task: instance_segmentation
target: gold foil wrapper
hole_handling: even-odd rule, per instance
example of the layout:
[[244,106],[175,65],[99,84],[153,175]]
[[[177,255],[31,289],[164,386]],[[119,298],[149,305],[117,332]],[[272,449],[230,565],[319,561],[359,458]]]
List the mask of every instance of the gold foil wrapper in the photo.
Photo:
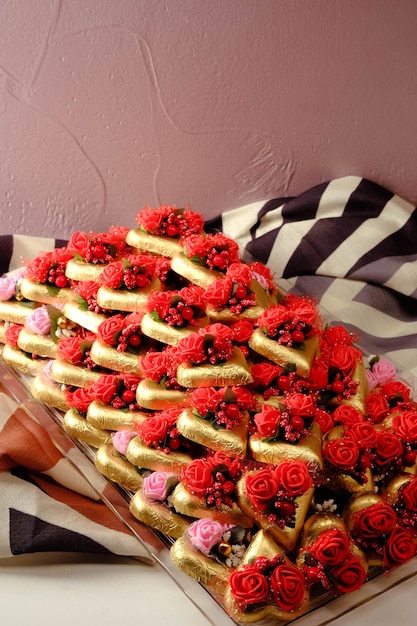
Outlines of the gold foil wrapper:
[[354,525],[354,520],[355,514],[375,504],[383,502],[381,496],[370,490],[366,492],[357,493],[352,496],[343,511],[343,519],[349,532],[353,531]]
[[5,323],[0,321],[0,343],[4,344],[7,343],[6,336],[6,325]]
[[[253,610],[243,611],[233,597],[231,593],[230,587],[228,587],[225,594],[225,607],[230,616],[240,623],[249,623],[260,622],[269,624],[278,620],[291,620],[304,614],[308,607],[310,600],[310,595],[306,586],[304,595],[299,605],[290,611],[283,611],[276,605],[265,605]],[[286,564],[294,565],[288,558],[282,550],[280,546],[276,544],[270,536],[261,529],[254,537],[243,557],[239,570],[244,566],[252,564],[257,557],[264,556],[268,559],[271,559],[278,554],[282,556]]]
[[31,392],[34,398],[59,410],[65,412],[69,409],[64,391],[60,385],[55,385],[49,381],[43,372],[42,372],[33,379],[31,386]]
[[133,516],[140,521],[161,532],[175,539],[177,539],[182,536],[190,524],[190,520],[172,511],[165,503],[154,501],[146,497],[141,491],[137,491],[130,501],[129,509]]
[[150,284],[143,288],[135,290],[120,290],[112,289],[103,285],[98,289],[97,296],[97,302],[103,308],[117,311],[132,312],[146,312],[147,308],[147,302],[149,294],[154,290],[159,291],[161,288],[161,282],[155,277]]
[[187,258],[183,252],[181,252],[172,256],[171,265],[172,270],[181,276],[189,280],[189,281],[206,289],[216,280],[219,278],[224,278],[224,274],[218,271],[207,268]]
[[401,488],[406,485],[410,482],[415,479],[414,475],[405,472],[397,476],[390,481],[386,488],[384,493],[384,497],[387,503],[391,506],[395,505],[397,502]]
[[181,251],[182,247],[178,239],[150,234],[145,232],[138,228],[139,229],[131,229],[126,236],[126,243],[139,251],[151,252],[166,257],[171,257]]
[[29,353],[39,355],[37,356],[48,358],[56,358],[57,354],[57,346],[56,344],[49,335],[39,335],[24,327],[19,333],[18,342],[18,347],[22,350]]
[[78,440],[88,444],[95,448],[98,448],[110,439],[110,434],[109,432],[95,427],[88,423],[86,419],[82,416],[74,409],[70,408],[64,415],[62,425],[64,431],[69,435]]
[[86,420],[95,427],[111,431],[115,431],[132,427],[134,422],[139,422],[146,419],[148,415],[142,412],[117,409],[110,405],[104,404],[98,400],[95,400],[89,405],[86,416]]
[[260,528],[268,532],[275,541],[283,548],[285,552],[292,552],[295,548],[299,537],[302,531],[303,525],[308,513],[314,492],[314,487],[312,487],[302,495],[295,498],[294,501],[298,504],[295,514],[295,523],[294,527],[283,526],[285,528],[280,528],[275,524],[270,522],[267,517],[254,510],[246,494],[245,485],[245,477],[253,473],[257,470],[247,472],[237,483],[238,501],[241,509],[249,516],[253,519]]
[[311,426],[311,430],[309,435],[305,437],[301,437],[297,443],[291,443],[284,441],[264,441],[257,432],[249,438],[249,446],[254,459],[261,462],[275,465],[284,460],[290,459],[300,461],[319,469],[323,469],[322,448],[322,437],[320,428],[317,423],[313,422]]
[[171,408],[174,406],[179,407],[186,406],[188,395],[186,391],[170,389],[165,389],[157,383],[155,383],[149,379],[142,379],[139,384],[136,391],[136,399],[138,404],[143,408],[152,410],[161,411]]
[[94,464],[98,471],[112,481],[122,486],[128,490],[134,492],[138,491],[142,486],[143,478],[132,464],[118,454],[114,448],[112,442],[110,441],[103,444],[98,448],[94,457]]
[[24,304],[14,300],[12,301],[0,301],[0,319],[3,321],[18,324],[24,325],[28,316],[41,304],[30,302]]
[[94,313],[96,312],[81,309],[77,303],[71,302],[67,302],[64,306],[63,311],[63,315],[68,319],[76,323],[83,328],[95,333],[97,333],[99,325],[109,318],[102,314]]
[[222,523],[232,524],[248,528],[252,528],[253,524],[252,518],[248,515],[235,503],[231,506],[222,505],[220,508],[212,507],[208,507],[203,499],[197,497],[189,492],[182,483],[179,483],[174,490],[171,495],[173,505],[178,512],[189,517],[200,518],[209,518]]
[[182,535],[172,546],[170,550],[170,557],[173,563],[183,572],[206,587],[215,595],[221,598],[225,593],[228,583],[228,578],[233,569],[227,567],[193,548],[189,539],[186,535]]
[[176,451],[167,454],[157,449],[149,448],[143,444],[139,436],[132,438],[128,445],[126,455],[127,459],[134,465],[138,467],[155,471],[164,471],[176,474],[180,474],[181,470],[187,466],[193,460],[190,456],[184,453]]
[[35,302],[54,305],[55,307],[59,308],[66,302],[75,300],[74,292],[68,287],[59,289],[55,288],[53,290],[47,287],[46,285],[37,283],[26,277],[24,277],[20,284],[20,292],[23,297],[27,299]]
[[192,366],[182,362],[178,367],[177,372],[177,380],[180,385],[184,387],[192,388],[214,386],[220,387],[225,386],[244,385],[253,382],[249,367],[243,354],[239,348],[235,347],[231,359],[223,364],[219,365],[206,365]]
[[253,279],[250,283],[250,290],[254,293],[256,304],[245,309],[239,314],[233,313],[230,309],[226,308],[219,310],[215,309],[212,305],[208,304],[206,307],[206,311],[210,319],[210,323],[216,323],[218,322],[227,324],[235,322],[236,320],[245,319],[255,322],[259,316],[268,306],[268,295],[258,282]]
[[100,276],[106,264],[97,263],[97,264],[87,262],[73,258],[68,261],[66,265],[65,274],[67,278],[77,281],[87,281],[100,282]]
[[209,318],[204,316],[198,320],[199,322],[198,326],[193,326],[189,325],[184,327],[179,328],[173,327],[162,321],[153,320],[151,314],[147,313],[143,316],[141,323],[141,329],[143,334],[162,343],[177,346],[180,340],[195,332],[200,328],[207,326],[209,322]]
[[216,430],[209,421],[194,415],[191,408],[185,408],[177,420],[177,428],[182,435],[188,439],[213,450],[225,452],[227,455],[243,459],[246,455],[248,432],[249,415],[247,411],[238,427],[231,429],[221,428]]
[[[374,491],[374,478],[370,468],[366,468],[364,472],[366,478],[363,481],[348,473],[344,473],[335,469],[330,469],[331,480],[334,487],[338,487],[343,490],[352,493]],[[323,439],[323,444],[328,440],[335,440],[343,438],[344,430],[344,425],[338,425],[326,433]]]
[[9,367],[22,373],[34,377],[41,373],[45,366],[46,360],[41,357],[35,358],[31,358],[31,354],[27,353],[12,345],[6,343],[3,348],[2,357],[3,360]]
[[60,358],[58,358],[53,361],[51,368],[51,375],[54,380],[62,384],[80,387],[87,387],[98,379],[102,374],[102,372],[91,371],[81,366],[74,365]]
[[358,409],[362,414],[366,414],[366,398],[368,394],[368,384],[366,376],[366,371],[363,363],[358,363],[353,373],[352,378],[353,382],[359,382],[356,392],[350,399],[343,400],[340,403],[335,400],[332,404],[339,404],[352,406]]
[[267,337],[260,328],[254,330],[249,341],[249,346],[256,352],[267,358],[271,361],[284,367],[285,365],[290,363],[295,365],[297,374],[304,378],[309,378],[311,367],[319,349],[319,336],[315,335],[305,340],[305,349],[301,350],[281,345],[276,341]]
[[95,364],[100,366],[117,372],[141,375],[139,364],[139,355],[131,353],[126,351],[122,352],[107,344],[102,340],[98,338],[91,345],[90,355]]

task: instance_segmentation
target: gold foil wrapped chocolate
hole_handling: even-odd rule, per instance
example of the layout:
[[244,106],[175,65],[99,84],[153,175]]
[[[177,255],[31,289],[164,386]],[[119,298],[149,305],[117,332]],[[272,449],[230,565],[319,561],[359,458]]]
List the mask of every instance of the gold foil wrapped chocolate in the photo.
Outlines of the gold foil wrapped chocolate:
[[250,283],[250,290],[255,294],[255,305],[247,307],[239,314],[233,313],[230,309],[226,308],[219,310],[215,309],[212,305],[207,304],[206,311],[210,319],[210,323],[232,323],[239,319],[246,319],[255,322],[259,316],[269,305],[269,295],[254,278]]
[[175,254],[172,258],[171,263],[171,269],[181,276],[189,280],[189,281],[206,289],[208,287],[216,280],[220,278],[224,278],[224,274],[218,271],[207,268],[187,258],[183,252]]
[[48,379],[43,371],[34,378],[31,384],[31,392],[34,398],[65,413],[69,408],[66,400],[66,396],[62,386],[58,384],[54,384],[50,381]]
[[97,293],[97,302],[102,308],[116,311],[133,312],[146,312],[147,308],[147,302],[149,294],[154,290],[161,290],[161,284],[159,279],[155,278],[145,287],[135,290],[119,290],[110,288],[104,285],[100,286]]
[[248,433],[249,414],[246,411],[242,420],[238,427],[230,429],[223,428],[215,429],[209,421],[194,415],[191,408],[186,408],[180,415],[177,420],[177,428],[182,435],[188,439],[213,450],[225,452],[227,455],[238,458],[244,458],[246,454]]
[[[384,501],[380,495],[372,491],[355,493],[350,499],[343,512],[343,519],[347,529],[351,534],[355,526],[355,517],[359,512],[376,504],[383,504]],[[377,567],[383,566],[383,555],[371,550],[367,552],[367,561],[370,567],[375,566]]]
[[404,471],[389,482],[384,493],[384,497],[386,502],[391,506],[393,506],[397,504],[400,494],[401,489],[412,481],[417,479],[413,474],[408,473]]
[[107,344],[98,337],[92,344],[90,352],[91,359],[98,365],[107,369],[113,370],[117,372],[135,374],[139,376],[141,375],[139,364],[139,359],[138,355],[127,351],[122,352]]
[[58,357],[53,362],[51,368],[51,375],[54,380],[62,384],[75,386],[78,387],[86,387],[95,382],[104,373],[91,370],[81,366],[77,366]]
[[246,493],[245,484],[245,480],[246,476],[257,471],[255,469],[244,474],[238,482],[237,487],[239,505],[243,512],[247,514],[260,528],[268,532],[273,539],[283,548],[285,552],[292,552],[296,545],[306,517],[308,513],[314,492],[313,486],[300,496],[293,498],[296,505],[294,523],[290,526],[285,525],[282,529],[262,513],[254,509]]
[[136,229],[131,229],[126,236],[126,243],[139,251],[144,251],[151,252],[164,257],[171,257],[183,250],[179,240],[171,237],[149,234],[138,228]]
[[98,471],[112,481],[122,486],[129,491],[136,492],[141,488],[143,480],[141,475],[133,465],[117,453],[111,441],[107,441],[98,448],[94,457],[94,464]]
[[86,310],[81,309],[76,302],[67,302],[64,306],[63,311],[63,315],[83,328],[89,330],[94,333],[97,333],[99,325],[107,319],[109,319],[105,315]]
[[249,367],[243,354],[239,348],[235,347],[232,356],[227,362],[217,365],[205,365],[193,366],[186,363],[182,363],[178,366],[177,373],[177,380],[180,385],[184,387],[194,388],[201,387],[216,386],[220,387],[225,386],[244,385],[253,382]]
[[57,355],[57,345],[49,335],[40,335],[31,331],[27,328],[23,328],[20,332],[18,338],[18,347],[25,352],[31,353],[41,357],[50,358],[55,358]]
[[182,536],[190,524],[190,519],[176,513],[171,510],[165,503],[152,500],[144,495],[142,491],[137,491],[130,501],[129,509],[133,516],[140,521],[161,532],[175,539],[177,539]]
[[266,336],[260,328],[254,330],[248,344],[253,350],[275,363],[284,367],[290,363],[295,365],[297,374],[304,378],[308,378],[310,373],[311,367],[319,349],[319,336],[315,335],[304,340],[305,349],[298,349],[279,344],[278,342]]
[[57,306],[61,306],[66,302],[76,300],[73,290],[68,287],[59,289],[57,288],[52,289],[46,285],[34,282],[29,277],[24,277],[20,283],[20,292],[22,296],[28,300],[30,300],[41,303],[50,304]]
[[[305,613],[308,607],[310,599],[310,595],[307,586],[305,586],[303,596],[299,605],[288,611],[282,610],[275,604],[268,604],[262,605],[253,610],[244,611],[232,595],[229,585],[225,594],[225,607],[231,617],[235,619],[238,623],[251,623],[258,622],[272,624],[272,621],[281,620],[285,621],[294,619]],[[280,546],[276,544],[271,536],[261,529],[254,537],[247,550],[238,569],[242,569],[246,565],[252,565],[254,561],[257,557],[266,557],[269,561],[280,554],[284,564],[295,566],[285,554]]]
[[164,471],[176,474],[180,474],[182,468],[186,467],[193,459],[188,454],[176,451],[172,451],[168,453],[152,448],[149,448],[143,444],[139,436],[135,436],[129,443],[127,448],[126,457],[133,465],[155,471]]
[[163,321],[154,320],[150,314],[146,313],[143,317],[141,323],[141,329],[143,334],[164,344],[175,346],[177,346],[181,339],[190,335],[200,328],[207,326],[209,322],[209,318],[206,316],[199,318],[197,327],[191,325],[179,328],[171,326]]
[[24,325],[28,317],[33,311],[35,309],[41,305],[34,302],[29,302],[23,303],[16,301],[0,301],[0,319],[3,321],[18,324]]
[[364,364],[359,361],[352,375],[352,381],[359,383],[355,394],[351,396],[351,398],[343,400],[340,402],[336,400],[331,401],[330,404],[337,405],[339,404],[352,406],[358,409],[364,415],[366,411],[365,404],[366,406],[366,398],[368,394],[368,384]]
[[140,411],[131,411],[127,409],[118,409],[110,405],[105,404],[98,400],[93,400],[88,407],[86,415],[86,420],[95,427],[111,431],[115,431],[127,428],[132,427],[134,422],[139,422],[145,420],[148,415]]
[[136,399],[138,404],[142,407],[147,409],[160,411],[168,409],[174,406],[185,406],[187,402],[187,394],[185,390],[165,389],[159,384],[154,382],[149,379],[142,379],[139,384],[136,391]]
[[99,282],[100,276],[105,266],[104,264],[96,263],[91,263],[73,258],[68,261],[66,265],[65,274],[67,278],[77,281],[88,281]]
[[322,437],[320,427],[313,421],[309,436],[301,437],[297,443],[291,443],[284,440],[274,441],[264,440],[257,432],[249,438],[249,445],[253,458],[258,461],[268,464],[277,464],[283,460],[292,459],[303,462],[317,469],[322,469],[323,465],[322,452]]
[[62,425],[65,432],[76,439],[90,445],[95,448],[98,448],[105,443],[110,440],[110,432],[97,428],[88,423],[86,419],[74,409],[70,408],[64,415]]
[[219,507],[208,507],[203,499],[197,497],[189,492],[183,484],[179,483],[171,495],[173,505],[177,512],[190,517],[199,518],[209,518],[224,523],[237,525],[246,528],[251,528],[253,525],[253,519],[248,515],[235,503],[231,506],[223,504]]
[[41,373],[47,361],[41,357],[36,358],[32,358],[32,355],[10,344],[6,343],[3,348],[2,357],[3,360],[9,367],[22,373],[34,377]]

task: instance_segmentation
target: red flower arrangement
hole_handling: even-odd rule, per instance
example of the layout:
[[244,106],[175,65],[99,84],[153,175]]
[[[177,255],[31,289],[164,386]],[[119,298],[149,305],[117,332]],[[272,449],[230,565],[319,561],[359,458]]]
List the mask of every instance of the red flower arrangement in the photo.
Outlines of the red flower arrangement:
[[255,364],[251,367],[251,376],[252,374],[254,388],[263,395],[264,399],[267,400],[275,396],[280,396],[292,389],[294,390],[301,391],[301,387],[296,386],[297,381],[302,385],[303,383],[295,373],[296,366],[293,364],[289,364],[284,367],[266,360]]
[[43,253],[39,255],[26,265],[25,275],[34,282],[43,284],[49,287],[62,288],[68,287],[72,284],[65,275],[66,264],[73,256],[72,252],[66,247],[57,248],[52,251]]
[[115,261],[108,264],[103,270],[100,276],[101,283],[110,288],[118,290],[136,290],[141,289],[149,285],[156,271],[156,261],[155,257],[149,254],[138,254],[136,255],[130,255],[120,261]]
[[348,535],[338,528],[333,528],[322,531],[315,541],[306,546],[303,558],[303,572],[310,584],[320,583],[324,589],[339,593],[350,593],[360,588],[366,580],[367,570],[361,559],[353,553],[349,540]]
[[193,261],[210,269],[223,272],[231,265],[240,261],[239,250],[238,244],[233,240],[220,233],[214,234],[192,234],[184,238],[183,242],[184,252],[187,257]]
[[396,498],[392,505],[395,512],[400,520],[401,525],[415,533],[417,533],[417,476],[414,476],[402,485],[399,490]]
[[99,233],[78,231],[72,234],[67,246],[68,250],[76,259],[96,264],[110,263],[116,259],[126,256],[131,252],[131,248],[126,244],[124,237],[124,231],[120,232],[114,228],[107,233]]
[[162,321],[173,327],[180,328],[186,326],[197,326],[201,317],[205,316],[204,288],[195,285],[172,291],[157,291],[153,292],[149,295],[147,305],[148,311],[154,320],[158,321]]
[[204,221],[201,215],[185,208],[177,208],[173,206],[163,205],[157,208],[145,207],[136,215],[136,222],[143,231],[149,234],[177,238],[189,234],[202,232],[204,227]]
[[208,507],[214,507],[219,509],[222,505],[233,506],[236,500],[236,483],[241,475],[241,465],[239,461],[220,452],[216,452],[211,456],[198,458],[189,463],[182,471],[181,479],[186,489],[191,493],[199,498],[204,499]]
[[91,358],[90,353],[92,344],[96,338],[94,333],[85,332],[79,335],[76,335],[59,339],[57,346],[57,356],[63,360],[77,366],[84,367],[90,370],[97,369],[97,366]]
[[396,411],[415,411],[416,405],[410,398],[410,389],[406,384],[399,380],[392,380],[372,390],[367,397],[365,403],[366,412],[365,418],[374,423],[380,423],[389,415]]
[[195,415],[211,422],[215,429],[224,428],[229,429],[236,428],[242,422],[245,412],[253,408],[255,404],[255,400],[250,391],[243,387],[233,386],[220,388],[210,387],[203,387],[195,389],[190,396],[190,404]]
[[151,414],[145,421],[138,423],[134,423],[135,429],[144,445],[150,448],[156,449],[168,454],[173,451],[177,451],[181,449],[186,449],[190,447],[189,442],[181,435],[176,427],[177,418],[181,412],[181,408],[173,408]]
[[148,378],[154,382],[160,384],[163,388],[168,389],[180,390],[184,389],[178,382],[176,376],[178,367],[180,360],[175,346],[168,346],[160,352],[148,351],[145,356],[139,358],[139,365],[143,378]]
[[257,305],[255,295],[251,289],[251,282],[253,275],[248,264],[241,263],[233,263],[227,268],[225,278],[221,278],[216,280],[207,287],[204,296],[206,303],[211,306],[217,311],[228,307],[233,314],[240,315],[246,308]]
[[107,374],[99,377],[100,378],[89,386],[89,391],[93,398],[116,409],[127,409],[130,411],[136,411],[141,409],[136,401],[136,390],[140,380],[135,374]]
[[230,359],[234,351],[234,347],[232,339],[233,333],[229,327],[219,323],[215,323],[201,329],[180,340],[177,347],[178,355],[182,362],[188,362],[194,365],[210,364],[214,365],[223,363]]
[[80,414],[85,416],[87,412],[89,406],[94,399],[92,395],[89,387],[82,387],[76,388],[66,387],[65,392],[65,397],[68,407],[75,409]]
[[263,440],[274,442],[272,441],[284,440],[293,443],[297,443],[301,437],[305,437],[309,435],[315,412],[315,406],[310,395],[305,395],[301,393],[296,393],[284,397],[284,405],[280,409],[264,404],[260,412],[255,414],[254,419],[258,432]]
[[295,524],[295,516],[298,505],[295,499],[308,491],[313,486],[312,478],[305,464],[298,461],[283,461],[277,465],[247,473],[244,480],[245,493],[253,509],[267,519],[270,524],[274,524],[281,528],[287,526],[293,528]]
[[142,343],[143,335],[141,331],[141,320],[144,313],[132,313],[125,316],[121,314],[116,314],[101,322],[97,330],[97,334],[105,343],[121,352],[127,351],[136,354]]
[[272,305],[259,316],[257,321],[257,325],[264,333],[269,338],[275,340],[281,345],[302,349],[304,345],[305,340],[318,332],[315,326],[318,320],[318,312],[316,307],[313,302],[306,298],[295,296],[286,296],[280,304]]
[[107,313],[110,311],[105,309],[98,304],[97,299],[97,294],[100,284],[94,281],[77,281],[72,287],[74,293],[77,297],[78,306],[81,310],[90,311],[98,314]]
[[253,324],[250,320],[242,319],[237,321],[230,325],[231,335],[231,339],[234,345],[238,346],[246,358],[249,354],[249,347],[248,343],[253,332]]
[[265,605],[275,605],[279,610],[287,612],[293,611],[303,602],[305,595],[305,581],[302,571],[284,559],[282,555],[278,554],[271,559],[263,556],[256,557],[252,565],[247,564],[233,572],[229,579],[230,593],[243,612],[253,611]]

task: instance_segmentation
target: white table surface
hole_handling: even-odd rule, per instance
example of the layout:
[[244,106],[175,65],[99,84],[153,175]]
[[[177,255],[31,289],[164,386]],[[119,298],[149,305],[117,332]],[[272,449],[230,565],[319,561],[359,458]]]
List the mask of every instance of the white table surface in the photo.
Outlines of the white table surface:
[[[204,591],[198,600],[205,604],[203,612],[186,596],[177,584],[159,565],[149,566],[128,558],[105,556],[53,553],[16,556],[9,559],[0,559],[1,623],[10,626],[70,626],[77,624],[97,626],[126,624],[184,626],[226,626],[232,623]],[[370,625],[391,626],[400,620],[402,624],[415,624],[417,581],[417,577],[407,580],[335,620],[331,602],[322,614],[326,624],[330,623],[334,626]],[[306,616],[300,622],[313,623],[312,616]],[[204,610],[211,614],[211,619],[204,615]],[[373,590],[378,590],[378,582]]]

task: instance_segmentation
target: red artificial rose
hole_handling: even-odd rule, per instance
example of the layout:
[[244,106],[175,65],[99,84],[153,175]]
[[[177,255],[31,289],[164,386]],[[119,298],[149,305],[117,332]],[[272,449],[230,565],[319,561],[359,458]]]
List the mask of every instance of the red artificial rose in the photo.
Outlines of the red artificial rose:
[[346,427],[344,433],[345,437],[352,439],[357,445],[360,450],[374,448],[377,444],[378,437],[374,425],[368,422],[359,422],[350,424]]
[[110,404],[112,400],[116,394],[117,390],[117,376],[113,374],[109,374],[100,376],[91,386],[90,390],[93,396],[100,401],[105,404]]
[[411,411],[404,411],[393,416],[392,424],[394,433],[403,441],[407,443],[413,444],[417,443],[417,412],[409,410]]
[[233,263],[228,267],[226,275],[235,283],[239,283],[249,287],[252,276],[251,268],[246,264],[242,263]]
[[281,412],[277,409],[269,405],[262,405],[262,411],[254,415],[254,419],[259,435],[263,438],[273,438],[277,436],[281,417]]
[[310,371],[309,381],[311,386],[313,390],[325,389],[329,382],[328,378],[329,372],[328,364],[322,359],[316,359],[313,364]]
[[251,369],[251,373],[255,385],[264,388],[266,388],[282,373],[283,369],[281,366],[271,363],[267,362],[264,362],[253,365]]
[[184,362],[189,362],[193,364],[200,364],[206,362],[206,355],[204,349],[204,337],[202,333],[194,332],[180,340],[177,347],[179,359]]
[[136,391],[138,385],[141,379],[135,374],[131,373],[121,373],[117,375],[119,380],[121,380],[125,389],[129,389],[135,391]]
[[257,326],[263,330],[269,338],[274,338],[280,326],[290,319],[290,315],[287,308],[280,304],[272,305],[260,314],[257,321]]
[[332,415],[335,425],[341,424],[344,425],[348,425],[358,423],[364,421],[364,417],[360,410],[354,406],[348,405],[339,405],[335,410]]
[[387,397],[388,401],[392,400],[405,401],[409,400],[410,394],[410,388],[406,385],[400,381],[394,381],[384,384],[381,388],[381,392]]
[[249,410],[254,408],[256,402],[254,397],[250,391],[246,387],[242,386],[234,386],[231,388],[236,397],[236,401],[240,408],[245,411]]
[[280,489],[282,489],[291,497],[297,497],[303,494],[311,488],[312,484],[312,479],[306,465],[303,462],[287,460],[280,463],[276,466],[276,472]]
[[91,394],[90,388],[85,388],[81,387],[71,391],[66,391],[65,395],[68,406],[77,410],[80,414],[85,415],[87,411],[89,406],[94,398]]
[[350,593],[360,588],[366,580],[366,575],[367,575],[365,566],[359,558],[355,556],[350,556],[348,559],[331,569],[331,577],[335,590],[341,593]]
[[168,446],[164,446],[164,441],[170,429],[176,422],[179,412],[173,412],[167,410],[150,416],[144,421],[137,425],[137,431],[143,443],[148,447],[156,448],[161,447],[170,447]]
[[295,393],[285,397],[285,403],[286,407],[290,410],[293,415],[308,416],[312,416],[314,411],[315,407],[313,400],[311,396],[300,393]]
[[211,306],[217,311],[226,308],[229,300],[232,294],[233,283],[230,278],[225,277],[216,280],[207,287],[204,296],[206,303]]
[[314,542],[308,546],[307,551],[319,562],[326,566],[334,566],[340,563],[347,558],[350,549],[348,536],[339,529],[334,528],[322,532]]
[[179,294],[187,306],[193,306],[198,309],[204,310],[205,306],[204,296],[205,290],[201,287],[197,285],[192,285],[188,287],[183,287],[179,292]]
[[267,468],[248,473],[245,478],[245,486],[246,494],[252,505],[257,509],[264,510],[271,501],[276,497],[279,487],[279,483],[277,475],[273,469]]
[[355,513],[354,518],[354,523],[353,534],[363,540],[370,541],[381,538],[391,533],[396,524],[396,515],[394,511],[389,505],[382,502],[378,502]]
[[167,214],[167,212],[162,209],[162,206],[160,210],[156,209],[146,206],[137,214],[136,219],[137,224],[144,230],[148,233],[157,233],[161,225],[162,221]]
[[208,488],[212,486],[214,482],[213,471],[213,462],[211,459],[199,458],[194,460],[185,467],[182,474],[183,480],[188,490],[199,497],[205,497]]
[[85,302],[90,303],[91,300],[96,298],[97,292],[100,286],[100,284],[94,281],[80,281],[74,285],[73,289],[75,294],[82,298]]
[[353,440],[346,438],[341,438],[327,441],[324,446],[323,451],[324,457],[327,461],[334,469],[342,471],[342,472],[354,469],[358,463],[359,457],[359,449],[357,445]]
[[231,325],[231,338],[234,343],[239,344],[244,344],[248,342],[253,332],[253,325],[251,321],[244,319],[238,321]]
[[305,596],[305,580],[302,571],[294,565],[288,564],[283,564],[277,566],[273,571],[270,577],[270,583],[276,605],[280,610],[288,612],[292,611],[298,607],[302,602]]
[[[84,357],[84,350],[87,346],[85,342],[82,338],[75,336],[71,337],[60,339],[57,345],[57,353],[58,357],[75,365],[79,365],[82,361]],[[91,346],[88,341],[89,347]]]
[[335,346],[331,351],[329,358],[329,366],[337,369],[341,371],[345,374],[352,374],[356,367],[359,359],[361,358],[360,352],[352,346]]
[[325,341],[330,347],[339,346],[347,346],[351,345],[354,339],[344,326],[337,325],[326,329],[323,337]]
[[167,372],[167,356],[164,351],[160,352],[147,352],[144,356],[139,359],[139,365],[143,378],[149,378],[155,382],[160,382],[163,376],[165,376]]
[[417,477],[413,477],[410,481],[404,484],[401,489],[401,496],[403,500],[405,509],[413,512],[417,512]]
[[231,457],[223,452],[217,451],[210,457],[210,461],[213,467],[224,466],[227,470],[227,471],[233,479],[237,478],[241,473],[241,465],[239,460]]
[[200,334],[210,334],[217,338],[224,339],[231,342],[232,337],[232,333],[231,329],[227,325],[220,323],[213,323],[201,329]]
[[221,401],[223,400],[224,392],[221,391],[213,387],[201,387],[192,392],[190,400],[190,404],[197,412],[201,417],[205,417],[210,412],[215,412],[218,408]]
[[126,323],[125,318],[122,314],[116,314],[111,316],[99,324],[97,331],[98,336],[106,343],[111,346],[116,346],[118,342],[118,338],[122,330],[126,327]]
[[287,296],[286,300],[289,304],[288,309],[291,311],[290,316],[291,318],[296,317],[300,318],[301,321],[310,326],[314,326],[317,320],[318,313],[315,305],[311,302],[303,298],[304,297]]
[[18,339],[20,332],[24,327],[25,326],[21,324],[17,324],[11,323],[6,329],[5,334],[6,342],[16,347],[18,346]]
[[34,259],[27,265],[26,270],[26,276],[32,280],[39,283],[43,284],[47,283],[49,276],[49,271],[51,267],[51,257],[50,253],[45,253],[40,255]]
[[155,291],[149,294],[147,302],[147,309],[149,313],[156,312],[160,320],[164,320],[168,315],[170,307],[171,307],[173,298],[178,295],[178,291]]
[[124,265],[122,261],[117,261],[108,264],[103,270],[100,275],[100,279],[103,285],[113,289],[119,289],[122,285],[123,281],[123,277]]
[[231,573],[229,580],[230,590],[231,594],[236,601],[240,605],[245,609],[246,607],[254,604],[258,604],[265,601],[269,592],[269,584],[267,578],[255,566],[247,566]]
[[389,414],[390,409],[387,400],[383,394],[379,392],[373,392],[368,395],[366,399],[365,404],[366,415],[369,420],[374,424],[379,423]]
[[402,564],[411,559],[416,553],[416,538],[412,532],[400,526],[397,526],[390,535],[384,547],[384,565],[389,568]]
[[316,409],[314,413],[314,420],[319,426],[322,434],[327,432],[334,427],[332,416],[327,411],[320,409]]
[[382,430],[377,432],[376,462],[377,466],[384,466],[402,457],[403,453],[403,447],[400,439],[395,434]]
[[87,250],[90,244],[90,236],[85,232],[81,231],[77,231],[72,234],[68,243],[68,250],[74,254],[78,254],[82,257],[84,257]]

